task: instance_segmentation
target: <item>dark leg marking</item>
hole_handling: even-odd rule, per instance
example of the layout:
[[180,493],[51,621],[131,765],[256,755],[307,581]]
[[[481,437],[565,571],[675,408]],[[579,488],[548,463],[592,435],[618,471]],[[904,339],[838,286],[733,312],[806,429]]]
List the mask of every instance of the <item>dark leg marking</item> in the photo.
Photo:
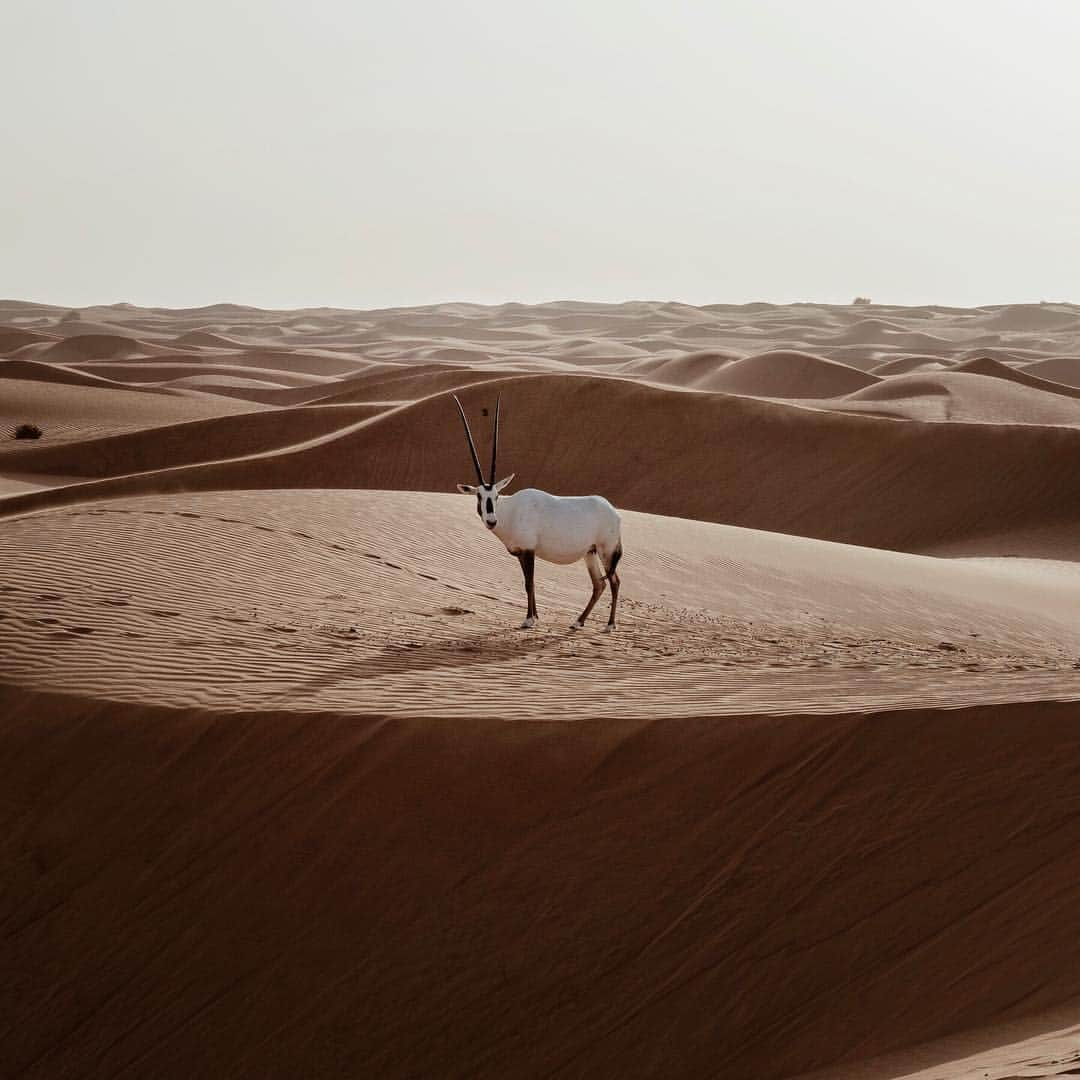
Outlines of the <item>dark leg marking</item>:
[[528,603],[526,619],[538,619],[536,608],[534,584],[534,574],[535,554],[531,551],[520,552],[517,556],[523,572]]

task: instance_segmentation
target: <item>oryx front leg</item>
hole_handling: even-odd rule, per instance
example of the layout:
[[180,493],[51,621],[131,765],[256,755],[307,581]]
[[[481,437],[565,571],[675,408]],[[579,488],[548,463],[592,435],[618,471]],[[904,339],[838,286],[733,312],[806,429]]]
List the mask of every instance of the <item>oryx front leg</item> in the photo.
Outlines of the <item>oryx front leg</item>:
[[530,629],[534,627],[538,619],[535,600],[534,577],[535,554],[531,550],[517,554],[523,572],[527,597],[527,614],[525,620],[521,625],[521,629]]
[[589,573],[592,585],[592,595],[585,608],[571,628],[579,629],[584,627],[586,619],[602,594],[605,587],[605,580],[603,568],[598,557],[594,552],[590,552],[584,559]]

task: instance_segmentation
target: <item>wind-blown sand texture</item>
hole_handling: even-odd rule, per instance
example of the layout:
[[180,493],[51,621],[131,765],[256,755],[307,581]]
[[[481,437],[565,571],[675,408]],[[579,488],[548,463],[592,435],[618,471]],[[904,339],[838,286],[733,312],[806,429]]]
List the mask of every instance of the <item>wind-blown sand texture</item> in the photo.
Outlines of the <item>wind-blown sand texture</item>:
[[[641,303],[268,312],[229,304],[186,310],[104,306],[79,311],[0,300],[0,709],[3,978],[0,1075],[25,1077],[616,1076],[775,1078],[1054,1076],[1080,1069],[1080,528],[1080,308],[1058,303],[973,309]],[[540,627],[524,633],[520,571],[453,486],[474,479],[450,392],[462,397],[485,456],[495,395],[503,394],[499,474],[562,494],[604,493],[623,513],[621,627],[605,636],[606,595],[584,632],[568,629],[589,593],[585,567],[537,565]],[[40,440],[10,438],[23,422],[42,428]]]

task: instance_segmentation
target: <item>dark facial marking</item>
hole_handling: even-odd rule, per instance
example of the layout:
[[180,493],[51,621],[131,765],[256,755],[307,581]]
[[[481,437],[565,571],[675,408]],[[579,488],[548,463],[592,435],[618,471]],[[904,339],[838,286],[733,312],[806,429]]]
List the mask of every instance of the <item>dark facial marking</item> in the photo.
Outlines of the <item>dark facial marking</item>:
[[491,497],[489,496],[487,500],[487,514],[493,514],[493,502]]

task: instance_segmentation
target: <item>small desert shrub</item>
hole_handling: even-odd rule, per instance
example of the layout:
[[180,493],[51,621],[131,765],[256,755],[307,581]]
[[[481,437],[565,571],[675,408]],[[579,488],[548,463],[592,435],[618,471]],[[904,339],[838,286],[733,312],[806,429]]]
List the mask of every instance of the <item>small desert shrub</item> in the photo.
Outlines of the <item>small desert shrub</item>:
[[868,297],[856,296],[852,302],[853,306],[867,306],[872,304],[872,300]]
[[19,439],[39,439],[42,435],[42,431],[37,425],[26,423],[19,425],[14,432],[14,438]]

